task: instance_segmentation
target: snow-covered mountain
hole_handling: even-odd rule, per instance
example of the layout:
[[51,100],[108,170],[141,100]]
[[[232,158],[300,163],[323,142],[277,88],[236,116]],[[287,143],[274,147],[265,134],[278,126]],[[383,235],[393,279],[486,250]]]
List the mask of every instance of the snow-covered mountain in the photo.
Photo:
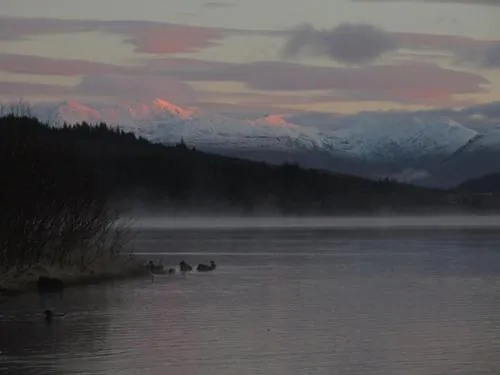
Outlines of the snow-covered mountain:
[[[327,168],[336,171],[374,177],[391,176],[409,181],[419,179],[432,185],[433,173],[444,175],[442,169],[453,160],[459,160],[462,154],[488,154],[500,152],[500,129],[484,134],[465,125],[460,121],[474,122],[476,130],[481,127],[481,113],[471,110],[463,113],[450,111],[365,113],[353,115],[331,115],[305,114],[289,117],[272,114],[258,118],[245,120],[204,112],[194,108],[182,108],[162,99],[156,99],[150,102],[133,102],[113,104],[83,104],[72,101],[39,105],[32,107],[33,114],[45,121],[55,124],[84,122],[93,123],[104,122],[133,132],[152,141],[168,144],[177,143],[181,139],[199,149],[272,162],[297,161],[308,167]],[[459,180],[466,175],[456,172],[462,177],[453,180]],[[486,116],[486,120],[491,123],[491,117]]]
[[194,109],[184,109],[161,99],[156,99],[149,103],[139,102],[127,102],[108,104],[84,104],[71,100],[60,103],[40,104],[34,106],[30,109],[34,114],[44,120],[54,124],[85,122],[91,123],[104,122],[113,125],[119,125],[125,127],[135,126],[142,123],[148,124],[158,122],[167,121],[186,120],[192,118],[196,113]]
[[332,152],[341,152],[351,154],[355,157],[370,161],[374,161],[388,163],[399,162],[403,159],[416,161],[422,158],[433,156],[445,156],[453,153],[476,136],[476,132],[448,119],[439,119],[432,122],[425,122],[418,118],[406,118],[404,122],[392,123],[381,123],[375,118],[363,120],[349,117],[338,121],[343,126],[329,133],[324,142],[324,147],[330,148]]
[[468,179],[480,177],[486,175],[500,172],[500,127],[497,127],[483,134],[479,134],[450,156],[440,164],[429,168],[433,177],[434,175],[434,180],[442,185],[457,185]]
[[201,114],[195,109],[187,109],[179,107],[161,99],[156,99],[150,103],[132,103],[84,105],[73,101],[47,105],[47,104],[32,107],[32,113],[41,119],[55,125],[69,124],[81,122],[95,123],[104,122],[112,126],[117,126],[153,141],[169,144],[176,143],[181,139],[200,148],[264,148],[283,149],[296,148],[305,149],[319,147],[322,141],[321,134],[313,127],[306,127],[298,126],[288,122],[280,116],[272,115],[250,120],[234,119],[226,116],[210,114]]

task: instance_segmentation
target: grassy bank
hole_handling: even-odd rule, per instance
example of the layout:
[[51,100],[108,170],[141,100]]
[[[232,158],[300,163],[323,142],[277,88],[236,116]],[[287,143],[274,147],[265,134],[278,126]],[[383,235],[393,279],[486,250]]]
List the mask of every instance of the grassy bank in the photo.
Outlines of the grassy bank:
[[74,144],[53,136],[47,126],[27,117],[6,116],[0,119],[0,206],[2,210],[0,217],[0,295],[13,295],[36,290],[36,283],[40,275],[61,279],[67,286],[91,283],[120,278],[147,275],[149,271],[134,258],[120,255],[130,239],[128,230],[124,224],[117,225],[122,214],[111,202],[110,190],[99,174],[99,160],[88,160]]
[[73,267],[69,266],[61,267],[44,264],[36,264],[19,274],[14,269],[0,276],[0,295],[6,297],[19,295],[25,293],[36,292],[37,288],[37,281],[40,276],[44,276],[53,278],[57,278],[63,281],[66,287],[100,283],[108,281],[130,278],[141,277],[149,277],[150,273],[141,261],[133,256],[115,256],[115,257],[96,262],[90,267],[83,271],[78,267]]

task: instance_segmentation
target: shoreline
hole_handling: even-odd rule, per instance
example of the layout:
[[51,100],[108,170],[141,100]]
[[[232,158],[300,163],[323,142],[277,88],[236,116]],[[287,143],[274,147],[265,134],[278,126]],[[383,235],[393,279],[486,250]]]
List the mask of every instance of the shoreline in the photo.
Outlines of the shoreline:
[[0,300],[10,298],[29,293],[37,293],[37,281],[39,276],[46,276],[60,279],[64,284],[66,288],[79,286],[100,284],[113,281],[144,277],[150,277],[151,273],[140,260],[133,256],[119,256],[101,263],[97,263],[90,269],[83,272],[75,268],[68,267],[66,268],[53,267],[42,264],[38,264],[33,266],[17,277],[4,281],[0,281]]

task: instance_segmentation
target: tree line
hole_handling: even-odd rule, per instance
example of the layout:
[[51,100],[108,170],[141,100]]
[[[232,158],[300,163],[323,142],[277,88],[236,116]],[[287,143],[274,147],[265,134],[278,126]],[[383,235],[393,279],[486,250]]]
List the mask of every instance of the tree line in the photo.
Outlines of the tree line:
[[12,270],[18,275],[34,265],[42,263],[62,267],[70,265],[78,267],[83,271],[96,260],[115,255],[120,249],[122,239],[120,233],[114,225],[117,217],[115,211],[109,204],[110,193],[100,179],[93,161],[83,156],[74,143],[65,142],[63,138],[53,136],[53,131],[47,126],[30,117],[9,115],[0,119],[0,276]]
[[304,168],[295,163],[274,165],[205,153],[197,150],[182,141],[175,146],[167,146],[150,142],[131,133],[102,124],[92,125],[86,123],[51,127],[30,116],[14,114],[0,117],[0,241],[0,269],[15,268],[20,271],[40,262],[60,265],[77,264],[83,269],[101,256],[112,256],[123,244],[114,227],[117,216],[117,202],[138,201],[177,209],[196,210],[202,207],[210,211],[232,209],[242,213],[253,213],[268,209],[283,214],[325,214],[329,215],[440,212],[447,210],[465,211],[498,208],[489,201],[487,208],[479,199],[449,199],[454,196],[448,191],[418,187],[388,180],[374,181],[357,177]]

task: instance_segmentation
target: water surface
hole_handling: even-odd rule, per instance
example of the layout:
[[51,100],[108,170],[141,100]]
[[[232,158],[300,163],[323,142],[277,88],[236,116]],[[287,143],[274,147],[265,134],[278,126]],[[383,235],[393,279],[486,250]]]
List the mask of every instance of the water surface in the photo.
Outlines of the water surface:
[[67,290],[62,310],[67,314],[48,327],[37,314],[37,296],[24,296],[1,306],[0,331],[0,373],[17,374],[239,374],[301,374],[420,374],[499,374],[500,367],[500,231],[493,229],[365,229],[300,228],[293,226],[285,228],[179,229],[142,229],[134,241],[135,250],[146,259],[162,259],[165,264],[177,264],[181,259],[193,264],[215,260],[219,266],[214,273],[166,276],[151,280],[137,280]]

